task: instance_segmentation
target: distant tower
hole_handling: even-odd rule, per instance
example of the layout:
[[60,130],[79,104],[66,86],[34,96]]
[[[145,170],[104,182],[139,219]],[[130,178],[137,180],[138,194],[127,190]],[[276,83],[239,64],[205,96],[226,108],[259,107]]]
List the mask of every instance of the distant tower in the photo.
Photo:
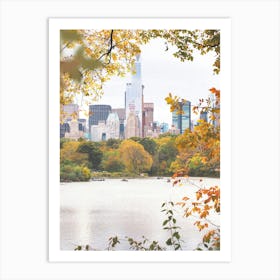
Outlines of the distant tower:
[[119,139],[120,131],[120,123],[119,118],[117,114],[118,113],[110,113],[107,119],[106,124],[106,128],[107,134],[106,132],[107,138],[108,139]]
[[186,129],[191,129],[191,102],[187,101],[185,103],[181,102],[179,102],[179,105],[182,111],[183,112],[178,112],[177,110],[172,113],[172,124],[175,128],[179,129],[181,135]]
[[124,139],[125,137],[125,125],[124,125],[126,117],[125,114],[125,108],[118,108],[116,109],[112,109],[112,113],[113,112],[117,113],[119,119],[120,125],[120,133],[119,137],[120,139]]
[[147,137],[147,135],[149,130],[152,130],[152,128],[154,120],[154,103],[144,103],[143,106],[143,137]]
[[140,137],[140,121],[138,116],[136,116],[134,112],[130,112],[130,113],[126,121],[125,136],[125,138],[136,137]]
[[[141,63],[140,54],[136,56],[136,61],[134,67],[133,75],[132,73],[131,83],[127,83],[126,87],[125,96],[125,107],[126,123],[127,123],[130,113],[132,113],[138,118],[139,122],[139,132],[135,133],[140,137],[142,137],[142,121],[143,115],[142,117],[143,107],[143,88],[141,74]],[[129,137],[136,136],[137,135],[133,135]],[[128,138],[127,135],[126,138]]]

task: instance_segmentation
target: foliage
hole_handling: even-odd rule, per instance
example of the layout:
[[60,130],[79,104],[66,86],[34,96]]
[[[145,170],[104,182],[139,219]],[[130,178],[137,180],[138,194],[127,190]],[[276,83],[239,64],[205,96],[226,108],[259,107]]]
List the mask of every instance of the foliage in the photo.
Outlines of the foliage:
[[70,141],[70,139],[64,138],[60,138],[60,149],[62,149],[64,144],[65,143]]
[[100,166],[103,154],[100,148],[100,144],[96,142],[92,142],[91,141],[87,142],[83,142],[79,145],[78,152],[83,153],[88,155],[88,157],[89,167],[92,169],[98,170]]
[[147,152],[151,155],[154,155],[156,152],[157,148],[157,144],[155,140],[149,137],[139,138],[141,137],[131,137],[130,140],[132,140],[142,145]]
[[88,181],[91,177],[91,173],[89,169],[85,166],[75,165],[74,163],[70,162],[65,162],[60,165],[60,180],[61,182],[66,181],[74,182],[75,181]]
[[128,171],[135,174],[139,174],[146,171],[149,171],[152,165],[152,159],[151,155],[147,152],[145,150],[142,145],[139,144],[131,140],[125,140],[121,143],[120,148],[120,156],[125,166]]
[[121,142],[121,140],[119,139],[115,139],[111,138],[107,140],[106,143],[106,147],[116,149],[118,149]]
[[[206,231],[203,237],[201,244],[199,244],[197,250],[220,250],[220,226],[209,219],[212,214],[220,215],[220,190],[219,186],[204,187],[202,184],[202,180],[200,180],[200,185],[187,178],[187,182],[190,183],[198,189],[195,193],[195,199],[191,199],[188,197],[183,197],[181,202],[178,202],[177,205],[180,205],[184,210],[184,215],[187,219],[190,215],[196,218],[194,225],[201,231],[208,229],[209,226],[212,226],[212,229]],[[175,173],[173,185],[178,185],[183,180]]]
[[101,164],[101,168],[106,171],[111,172],[120,172],[124,170],[125,166],[123,162],[121,161],[120,156],[120,152],[117,150],[110,150],[106,152],[105,151]]
[[176,141],[176,145],[178,149],[179,153],[176,160],[176,164],[173,164],[172,168],[175,172],[175,166],[186,174],[190,176],[212,176],[216,177],[219,176],[220,164],[220,133],[219,128],[214,127],[213,125],[202,120],[200,120],[198,125],[194,127],[194,131],[187,130],[181,135],[177,137]]
[[164,230],[166,230],[170,232],[170,236],[166,241],[166,245],[171,246],[173,247],[175,251],[180,249],[181,251],[182,249],[181,243],[182,243],[181,237],[178,230],[180,229],[180,227],[176,225],[176,220],[174,217],[174,203],[171,201],[162,204],[162,208],[161,212],[164,212],[167,217],[166,220],[164,220],[162,225]]
[[139,142],[150,155],[155,155],[157,149],[157,145],[154,139],[147,137],[143,138],[141,138]]
[[62,163],[66,161],[71,162],[77,165],[87,165],[88,163],[87,155],[84,154],[79,152],[78,150],[80,145],[80,143],[76,141],[67,141],[63,142],[60,143],[63,143],[62,147],[60,150],[60,163]]
[[176,157],[178,153],[177,147],[176,149],[175,137],[167,136],[155,140],[157,144],[157,147],[155,155],[153,157],[153,164],[152,168],[151,173],[155,175],[168,175],[166,176],[172,175],[172,173],[170,169],[172,162],[176,160]]
[[61,48],[60,52],[61,56],[60,62],[61,76],[60,105],[72,102],[75,95],[79,94],[85,99],[90,98],[85,102],[98,100],[103,93],[103,83],[107,81],[113,76],[123,76],[132,70],[134,63],[136,54],[140,53],[139,45],[141,40],[138,30],[61,30]]

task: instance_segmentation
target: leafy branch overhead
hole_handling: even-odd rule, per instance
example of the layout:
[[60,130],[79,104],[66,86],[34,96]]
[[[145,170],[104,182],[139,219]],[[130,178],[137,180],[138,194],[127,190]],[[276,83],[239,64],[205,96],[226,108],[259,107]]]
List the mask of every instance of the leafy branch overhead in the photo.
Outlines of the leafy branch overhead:
[[213,65],[213,69],[214,73],[219,74],[220,70],[220,30],[215,29],[207,30],[201,30],[195,29],[197,30],[154,30],[142,31],[141,36],[146,44],[152,38],[163,38],[166,42],[166,51],[170,50],[169,49],[168,45],[176,46],[177,50],[173,55],[178,58],[183,62],[187,60],[192,61],[194,60],[194,51],[197,50],[201,55],[205,55],[209,52],[214,52],[216,57]]

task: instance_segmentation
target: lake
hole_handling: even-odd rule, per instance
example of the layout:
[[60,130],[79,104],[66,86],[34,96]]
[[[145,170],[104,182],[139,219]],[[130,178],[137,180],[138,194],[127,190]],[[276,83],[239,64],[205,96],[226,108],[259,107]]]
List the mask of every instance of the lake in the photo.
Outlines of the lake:
[[[88,244],[93,248],[97,250],[106,250],[109,238],[117,235],[121,240],[127,236],[139,241],[144,236],[151,240],[159,241],[161,245],[166,246],[165,243],[169,236],[167,232],[161,228],[165,217],[161,210],[162,203],[166,201],[171,201],[176,202],[181,201],[184,196],[192,197],[197,188],[187,182],[181,186],[173,187],[171,182],[167,182],[167,178],[158,179],[154,178],[144,179],[130,179],[126,182],[119,179],[108,179],[101,181],[66,183],[60,184],[60,201],[61,205],[60,218],[60,242],[61,250],[72,250],[78,245],[84,245]],[[194,218],[183,218],[183,212],[180,207],[176,207],[176,218],[178,226],[182,226],[180,232],[184,241],[183,246],[183,250],[193,250],[201,240],[203,233],[198,231],[194,224]],[[220,185],[220,179],[204,178],[201,184],[198,178],[190,178],[193,182],[207,186]],[[129,250],[129,244],[124,240],[115,248],[118,250]],[[210,218],[218,223],[219,217],[215,216]]]

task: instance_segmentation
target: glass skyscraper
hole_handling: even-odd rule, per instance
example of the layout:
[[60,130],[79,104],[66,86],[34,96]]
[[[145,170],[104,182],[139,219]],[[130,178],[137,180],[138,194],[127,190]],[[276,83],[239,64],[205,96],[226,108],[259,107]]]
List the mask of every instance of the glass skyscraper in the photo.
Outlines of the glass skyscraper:
[[179,106],[180,106],[182,112],[178,112],[177,110],[172,113],[172,126],[173,124],[175,128],[179,129],[181,135],[186,129],[191,129],[191,102],[187,101],[185,103],[181,102],[179,102]]
[[112,109],[110,105],[90,105],[89,108],[89,130],[92,125],[98,125],[98,122],[101,121],[106,121],[110,112],[112,111]]
[[125,107],[126,123],[128,119],[128,118],[131,113],[137,117],[140,123],[139,124],[139,133],[137,132],[138,136],[142,137],[142,123],[143,101],[143,89],[141,75],[141,66],[140,55],[137,55],[136,58],[134,73],[132,75],[131,83],[127,83],[126,87],[125,98]]

